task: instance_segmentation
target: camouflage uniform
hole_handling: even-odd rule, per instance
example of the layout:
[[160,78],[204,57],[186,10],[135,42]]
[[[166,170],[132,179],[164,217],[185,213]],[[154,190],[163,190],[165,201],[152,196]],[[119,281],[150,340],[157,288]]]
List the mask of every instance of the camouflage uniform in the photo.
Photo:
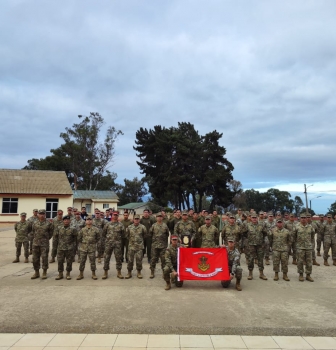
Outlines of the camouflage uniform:
[[240,226],[236,223],[235,222],[232,226],[229,222],[229,224],[225,225],[222,230],[222,244],[223,242],[226,246],[228,243],[228,239],[230,239],[234,240],[237,248],[239,242],[241,238],[240,230]]
[[132,220],[128,219],[126,220],[122,220],[121,223],[123,224],[124,228],[124,234],[122,238],[122,244],[121,248],[122,254],[122,262],[124,259],[124,255],[126,262],[128,259],[128,249],[129,243],[128,239],[127,239],[125,234],[128,227],[129,226],[133,223]]
[[99,239],[97,243],[97,246],[98,258],[102,258],[105,250],[105,241],[103,235],[103,229],[105,225],[105,219],[99,218],[93,218],[92,221],[92,225],[98,229],[99,231]]
[[293,257],[293,261],[297,260],[297,254],[296,243],[294,240],[293,236],[293,232],[296,226],[296,222],[295,221],[291,222],[289,219],[284,225],[284,228],[288,230],[290,233],[291,237],[290,242],[288,248],[288,252],[290,256],[291,253]]
[[104,262],[104,270],[109,270],[111,256],[114,249],[114,253],[116,262],[116,269],[121,271],[122,265],[122,257],[123,255],[121,249],[122,242],[122,238],[125,236],[125,232],[124,225],[118,221],[116,222],[111,221],[104,226],[102,237],[105,243]]
[[24,250],[24,257],[27,259],[29,256],[29,240],[28,238],[30,233],[32,229],[32,225],[31,222],[25,221],[23,222],[19,221],[14,225],[14,229],[16,233],[15,243],[16,249],[16,256],[18,259],[21,254],[21,248],[23,244]]
[[54,232],[53,239],[53,246],[55,245],[57,252],[58,271],[63,273],[64,269],[64,265],[65,259],[67,263],[66,272],[72,272],[72,266],[74,250],[74,246],[76,245],[77,231],[74,227],[62,225],[64,226],[62,227],[59,226]]
[[168,227],[171,233],[173,233],[176,225],[178,222],[182,220],[182,219],[181,215],[180,217],[176,217],[172,216],[169,221],[168,223]]
[[335,263],[336,257],[336,226],[334,222],[330,223],[326,222],[323,227],[322,232],[323,243],[324,251],[323,256],[324,260],[327,260],[329,255],[328,254],[331,247],[332,254],[332,258]]
[[178,221],[174,228],[174,234],[178,236],[180,238],[181,244],[185,243],[182,241],[182,236],[188,236],[189,238],[189,242],[192,242],[193,238],[196,233],[195,224],[194,226],[193,222],[187,220],[185,221],[182,220]]
[[153,224],[149,231],[149,235],[151,236],[152,240],[152,256],[150,264],[150,269],[155,269],[156,265],[156,262],[160,257],[161,263],[162,270],[164,268],[165,260],[164,255],[165,257],[165,251],[168,245],[169,231],[169,229],[167,225],[163,223],[162,224],[156,223],[154,224]]
[[[323,219],[322,221],[317,221],[316,224],[317,230],[316,247],[318,254],[320,254],[322,239],[322,232],[324,227],[324,217],[322,217]],[[319,217],[321,218],[321,216]]]
[[149,230],[151,227],[156,221],[151,217],[146,218],[143,216],[140,220],[140,224],[146,227],[146,235],[144,239],[143,255],[147,253],[147,258],[149,263],[151,259],[152,242],[152,239],[150,235],[148,235],[149,231]]
[[292,234],[288,230],[284,228],[280,229],[276,227],[269,232],[269,241],[273,251],[273,271],[277,273],[279,272],[280,262],[281,260],[282,272],[286,274],[288,273],[288,247],[291,243]]
[[217,214],[217,216],[212,216],[211,223],[214,226],[219,230],[220,228],[220,218]]
[[[268,260],[270,256],[270,245],[268,239],[268,237],[267,236],[265,240],[264,251],[264,258]],[[259,222],[262,223],[266,226],[267,231],[269,231],[275,227],[276,227],[276,221],[274,220],[272,221],[266,220]]]
[[[64,218],[59,219],[56,215],[56,217],[52,219],[53,232],[53,236],[54,235],[58,228],[64,226],[63,219]],[[57,255],[57,245],[55,245],[54,238],[52,242],[52,247],[51,256],[54,260]]]
[[137,226],[133,224],[127,227],[126,233],[126,237],[129,241],[128,262],[128,266],[127,264],[128,271],[132,271],[134,263],[134,257],[136,260],[136,267],[138,271],[142,271],[142,264],[144,244],[144,240],[146,235],[147,235],[147,231],[145,226],[141,224],[137,225]]
[[31,236],[33,240],[33,266],[35,271],[40,269],[40,258],[42,258],[42,269],[47,270],[49,266],[48,263],[49,241],[52,237],[53,233],[53,227],[52,223],[46,220],[42,221],[42,222],[38,220],[33,223],[32,226]]
[[[229,250],[229,248],[225,247],[227,251],[228,255],[229,270],[231,275],[234,275],[239,281],[242,277],[242,271],[243,271],[240,265],[240,254],[238,250],[238,249]],[[222,280],[221,282],[223,286],[223,287],[227,287],[231,284],[231,280]]]
[[298,274],[303,274],[304,270],[303,265],[306,264],[306,274],[309,275],[312,273],[312,245],[311,241],[314,236],[314,231],[311,225],[303,225],[299,222],[294,229],[293,234],[293,238],[296,243],[298,260],[297,268]]
[[249,222],[248,224],[241,226],[241,233],[247,236],[248,242],[248,267],[249,271],[253,271],[254,267],[254,257],[256,254],[258,261],[258,265],[259,271],[264,271],[263,257],[264,259],[264,249],[265,239],[268,233],[266,226],[262,223],[258,223],[254,224]]
[[[28,219],[26,220],[32,225],[34,222],[39,220],[38,217],[39,216],[34,216],[34,215],[32,216]],[[32,248],[33,244],[32,237],[31,239],[29,238],[30,236],[28,237],[29,243],[29,250],[31,255],[32,253]]]
[[94,272],[96,269],[96,265],[95,256],[97,244],[101,236],[100,232],[98,228],[93,226],[91,227],[86,226],[79,231],[78,236],[78,241],[80,245],[80,263],[79,270],[84,272],[86,260],[88,255],[90,261],[91,269]]
[[[77,233],[84,227],[85,227],[85,219],[84,221],[81,217],[78,221],[75,217],[75,219],[71,221],[70,226],[73,228],[75,228]],[[73,254],[74,258],[77,253],[78,256],[78,260],[80,259],[79,256],[79,244],[76,237],[76,242],[74,248],[74,256]]]
[[308,224],[311,225],[314,231],[314,237],[312,239],[312,255],[313,263],[316,259],[316,255],[315,248],[316,247],[315,240],[315,235],[317,232],[318,227],[315,222],[314,223],[311,219],[309,220],[308,218]]
[[[200,248],[202,243],[202,238],[201,236],[197,236],[197,238],[195,235],[193,242],[193,247],[198,248]],[[195,225],[195,231],[198,232],[198,230],[200,227],[200,223],[197,218],[197,220],[191,219],[193,220],[189,220]]]
[[201,240],[201,248],[213,248],[217,246],[218,248],[219,244],[219,232],[217,228],[213,225],[208,226],[206,225],[202,225],[198,230],[195,237]]
[[164,279],[167,283],[170,282],[170,273],[174,271],[176,272],[177,270],[177,260],[178,250],[179,246],[178,246],[175,248],[171,245],[166,249],[165,254],[165,265],[163,271]]

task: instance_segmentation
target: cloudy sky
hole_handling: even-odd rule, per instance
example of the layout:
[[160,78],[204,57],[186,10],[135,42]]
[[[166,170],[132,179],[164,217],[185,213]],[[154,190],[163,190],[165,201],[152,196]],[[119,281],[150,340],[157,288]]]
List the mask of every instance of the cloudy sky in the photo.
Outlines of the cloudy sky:
[[217,129],[223,133],[222,144],[227,148],[227,156],[234,166],[234,178],[242,182],[244,189],[253,188],[263,190],[273,187],[303,196],[303,184],[314,185],[308,189],[310,199],[320,196],[312,201],[314,211],[323,212],[336,200],[336,163],[333,159],[336,143],[336,1],[272,1],[264,0],[228,1],[220,0],[104,1],[2,0],[0,4],[0,109],[2,131],[0,141],[0,168],[22,168],[30,158],[47,157],[50,149],[61,145],[59,134],[78,120],[76,115],[99,111],[108,124],[122,130],[124,134],[116,144],[116,157],[111,170],[118,174],[118,182],[140,176],[133,149],[135,134],[140,127],[151,128],[155,125],[174,126],[180,121],[192,122],[201,134]]

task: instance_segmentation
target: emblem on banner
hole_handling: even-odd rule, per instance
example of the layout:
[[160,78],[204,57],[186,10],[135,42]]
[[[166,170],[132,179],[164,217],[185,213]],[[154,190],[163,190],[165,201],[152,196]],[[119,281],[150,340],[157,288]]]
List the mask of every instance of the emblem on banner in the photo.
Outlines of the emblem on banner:
[[210,264],[207,264],[207,260],[209,259],[204,256],[203,256],[199,259],[200,263],[199,262],[198,267],[201,271],[205,272],[206,271],[210,268]]

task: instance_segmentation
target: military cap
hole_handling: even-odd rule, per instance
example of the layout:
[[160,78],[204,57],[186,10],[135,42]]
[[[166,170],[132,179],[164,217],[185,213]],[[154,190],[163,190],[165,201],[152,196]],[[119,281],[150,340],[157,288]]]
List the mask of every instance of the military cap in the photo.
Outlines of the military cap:
[[278,211],[277,210],[276,215],[281,215],[281,213],[282,212]]
[[171,234],[171,239],[174,238],[179,238],[178,235],[173,234],[172,236]]
[[307,217],[311,217],[311,214],[309,213],[308,212]]
[[259,215],[261,214],[265,214],[264,213],[263,211],[259,211]]
[[307,216],[307,214],[305,213],[301,213],[300,216],[300,218],[306,218]]
[[92,215],[87,215],[86,219],[91,219],[92,221]]
[[211,217],[210,216],[206,216],[205,219],[206,220],[211,220]]
[[273,212],[271,211],[266,214],[269,216],[273,216]]
[[160,212],[156,214],[156,217],[160,217],[161,216],[162,218],[162,212],[161,214]]
[[229,218],[235,218],[234,214],[230,214]]
[[327,214],[327,218],[332,218],[332,214]]
[[70,220],[70,216],[69,215],[65,215],[64,217],[63,215],[63,220]]
[[231,212],[227,212],[226,215],[230,217],[232,214]]
[[33,212],[38,212],[38,209],[33,209]]
[[254,212],[251,213],[251,218],[257,218],[257,214]]
[[320,218],[324,218],[324,214],[319,214],[319,216]]
[[119,212],[117,211],[113,211],[112,215],[118,215],[119,217]]
[[234,242],[234,239],[230,238],[229,237],[228,242]]
[[289,214],[290,217],[294,217],[294,214],[292,213]]
[[276,221],[278,224],[278,222],[282,222],[284,221],[280,218],[279,217]]
[[140,219],[140,215],[136,214],[135,216],[134,214],[134,219]]
[[242,216],[246,218],[247,217],[246,213],[242,213]]
[[22,216],[26,216],[28,215],[24,212],[23,212],[19,215]]
[[46,212],[46,210],[45,209],[41,209],[37,212],[40,214],[45,214]]
[[188,215],[188,211],[187,210],[183,210],[182,213],[182,215]]

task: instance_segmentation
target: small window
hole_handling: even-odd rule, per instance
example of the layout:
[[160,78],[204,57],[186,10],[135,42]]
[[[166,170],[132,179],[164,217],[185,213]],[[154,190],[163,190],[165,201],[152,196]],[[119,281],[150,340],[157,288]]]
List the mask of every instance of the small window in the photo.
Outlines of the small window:
[[47,198],[46,201],[46,218],[49,219],[53,218],[57,216],[58,204],[58,199],[56,198]]
[[103,204],[103,209],[108,209],[109,208],[109,204],[107,203],[108,204]]
[[91,204],[87,204],[85,205],[86,209],[86,211],[89,215],[91,212]]
[[18,198],[3,198],[2,209],[2,213],[6,214],[7,213],[15,213],[15,215],[18,211]]

